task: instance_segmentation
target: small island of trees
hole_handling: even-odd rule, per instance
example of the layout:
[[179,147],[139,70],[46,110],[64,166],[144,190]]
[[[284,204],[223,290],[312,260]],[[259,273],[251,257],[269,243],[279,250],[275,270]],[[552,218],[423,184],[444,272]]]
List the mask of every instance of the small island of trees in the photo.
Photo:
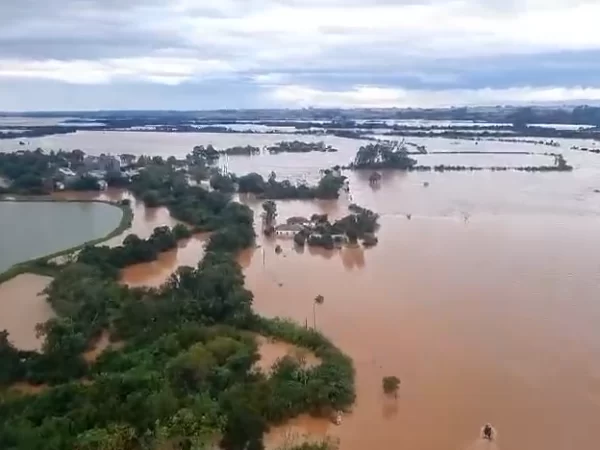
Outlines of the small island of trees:
[[395,376],[387,376],[382,379],[382,385],[384,393],[390,395],[397,397],[398,390],[401,382],[399,378]]
[[317,142],[308,142],[310,143],[294,140],[296,141],[283,141],[267,148],[267,151],[272,154],[285,153],[298,153],[321,152],[336,152],[339,150],[329,145],[325,145],[323,141]]
[[[572,171],[573,167],[569,165],[562,154],[551,154],[554,158],[554,165],[528,166],[490,166],[486,167],[478,166],[450,165],[441,164],[432,166],[417,164],[417,160],[410,156],[426,152],[424,148],[412,153],[408,151],[404,142],[390,141],[381,141],[360,147],[352,163],[347,167],[356,170],[374,170],[368,181],[375,186],[381,178],[377,170],[388,169],[393,169],[407,171],[434,171],[438,172],[451,171],[514,171],[537,172],[565,172]],[[477,152],[463,152],[467,153],[479,153]],[[445,152],[446,155],[453,152]]]
[[325,248],[330,250],[341,244],[357,245],[360,238],[365,246],[371,246],[377,244],[377,239],[374,234],[379,227],[378,220],[379,216],[371,210],[353,204],[349,206],[350,214],[331,222],[326,214],[315,214],[309,219],[291,217],[286,224],[275,228],[275,232],[292,232],[294,241],[297,246],[302,246],[306,245]]
[[416,165],[417,161],[410,157],[406,147],[396,142],[377,142],[360,147],[350,168],[355,169],[368,169],[372,170],[387,169],[409,170]]

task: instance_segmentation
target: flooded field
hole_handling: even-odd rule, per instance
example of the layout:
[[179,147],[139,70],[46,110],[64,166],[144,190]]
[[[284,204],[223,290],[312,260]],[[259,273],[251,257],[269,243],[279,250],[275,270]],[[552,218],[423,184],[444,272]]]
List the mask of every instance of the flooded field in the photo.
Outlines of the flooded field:
[[24,350],[40,350],[43,342],[36,337],[35,327],[39,323],[44,322],[54,316],[54,312],[41,293],[51,282],[53,278],[31,274],[22,274],[0,285],[0,330],[8,330],[10,341],[18,348]]
[[[596,447],[596,430],[600,425],[600,304],[597,299],[600,282],[600,193],[600,155],[571,151],[567,141],[558,149],[543,147],[543,151],[563,151],[575,169],[572,173],[412,173],[384,172],[380,185],[369,187],[368,173],[349,173],[350,195],[335,202],[277,202],[280,222],[288,217],[323,212],[336,216],[344,215],[351,201],[380,213],[379,245],[371,249],[311,250],[295,251],[291,240],[258,240],[259,247],[241,254],[247,285],[255,294],[254,308],[263,315],[291,317],[301,323],[313,323],[313,298],[320,293],[326,300],[314,310],[314,323],[322,331],[354,359],[357,371],[357,404],[338,427],[328,421],[304,417],[271,431],[266,442],[273,447],[294,433],[339,437],[342,450],[361,450],[365,448],[425,450],[493,448],[478,440],[481,425],[490,421],[499,432],[495,448],[507,450],[561,450]],[[349,159],[356,149],[340,146],[340,153],[229,158],[229,168],[240,173],[256,170],[316,178],[325,158]],[[136,286],[161,284],[180,264],[194,265],[202,256],[202,235],[161,256],[159,261],[129,268],[122,273],[123,282]],[[206,136],[174,135],[170,145],[151,134],[136,147],[145,153],[187,151],[194,145],[207,144]],[[147,209],[134,203],[134,232],[147,237],[155,226],[175,223],[164,209]],[[398,398],[392,401],[382,394],[381,377],[395,375],[402,380]],[[512,151],[528,151],[536,146],[511,144]],[[258,214],[260,202],[242,197]],[[120,150],[99,139],[94,145]],[[284,252],[277,256],[274,245],[281,244]],[[107,192],[112,200],[124,194]],[[476,145],[465,141],[463,148]]]

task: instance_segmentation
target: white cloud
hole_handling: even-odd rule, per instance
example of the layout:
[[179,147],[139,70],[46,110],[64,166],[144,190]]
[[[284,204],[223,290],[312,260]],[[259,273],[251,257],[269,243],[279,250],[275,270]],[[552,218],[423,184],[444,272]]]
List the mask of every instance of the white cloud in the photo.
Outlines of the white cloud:
[[76,84],[99,84],[117,81],[143,80],[172,85],[186,81],[228,72],[232,70],[228,63],[216,60],[201,60],[189,58],[155,57],[141,57],[122,59],[105,59],[94,61],[78,60],[66,61],[52,60],[40,61],[0,60],[0,78],[24,78],[47,79]]
[[[499,1],[469,0],[358,1],[230,0],[215,3],[204,0],[179,0],[171,2],[135,1],[128,6],[126,2],[78,2],[63,0],[65,7],[46,11],[44,16],[24,16],[0,28],[0,61],[4,52],[10,52],[13,59],[46,63],[54,58],[65,61],[106,59],[113,52],[127,52],[122,58],[129,58],[132,66],[144,58],[156,58],[166,51],[180,57],[184,55],[202,60],[219,60],[238,71],[261,68],[268,72],[281,72],[292,67],[357,67],[366,62],[375,69],[406,68],[419,61],[453,57],[459,58],[569,50],[600,49],[600,34],[593,32],[600,13],[600,1],[552,0]],[[89,47],[88,57],[69,58],[69,44],[73,53]],[[55,55],[58,41],[71,42],[62,48],[60,58]],[[0,5],[0,17],[7,6]],[[50,57],[42,57],[45,50]],[[103,53],[99,59],[95,51]],[[54,80],[54,72],[47,77]],[[22,54],[14,55],[21,48]]]
[[[511,98],[499,98],[494,95],[549,95],[553,96],[594,95],[595,89],[525,88],[481,90],[413,90],[393,89],[394,77],[411,78],[415,85],[458,85],[462,78],[462,66],[484,65],[495,58],[518,55],[552,55],[553,71],[559,73],[563,56],[582,51],[600,51],[600,33],[594,32],[600,13],[600,0],[220,0],[128,0],[55,0],[45,3],[34,0],[7,0],[0,3],[0,79],[49,80],[73,84],[109,84],[123,81],[175,85],[192,81],[221,78],[248,83],[248,89],[271,89],[280,102],[287,97],[293,103],[303,96],[319,102],[334,100],[342,102],[419,104],[411,102],[445,103],[449,98],[508,102]],[[318,91],[302,74],[347,73],[339,92]],[[386,87],[364,87],[377,84],[382,73],[389,80]],[[443,70],[431,69],[445,61],[453,61],[453,66]],[[366,85],[353,89],[347,87],[359,83]]]
[[549,87],[540,88],[524,87],[517,87],[505,89],[490,89],[416,90],[399,89],[368,86],[358,86],[350,90],[342,91],[327,91],[304,86],[291,85],[277,87],[271,90],[270,95],[274,103],[281,105],[289,105],[297,107],[393,107],[433,107],[516,104],[570,102],[584,99],[589,100],[600,100],[600,88],[579,87],[575,88]]

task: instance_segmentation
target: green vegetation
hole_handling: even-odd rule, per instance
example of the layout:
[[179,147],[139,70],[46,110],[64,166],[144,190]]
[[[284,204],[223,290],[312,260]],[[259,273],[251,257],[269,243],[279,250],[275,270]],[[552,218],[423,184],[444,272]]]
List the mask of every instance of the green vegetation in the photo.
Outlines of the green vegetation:
[[220,150],[215,149],[210,143],[206,148],[203,145],[195,146],[192,152],[192,159],[197,159],[201,158],[213,162],[217,160],[222,155],[237,155],[248,156],[260,154],[261,149],[257,147],[248,145],[244,146],[235,146]]
[[317,305],[321,305],[323,304],[325,299],[324,299],[323,295],[318,294],[315,298],[313,302],[313,328],[317,329],[316,328],[316,321],[317,323],[316,316],[316,307]]
[[235,146],[226,149],[222,152],[228,155],[242,155],[247,156],[259,154],[261,152],[260,148],[253,146],[248,145],[246,146]]
[[281,199],[337,199],[339,196],[339,191],[344,186],[345,177],[335,174],[328,169],[315,187],[304,184],[293,185],[289,180],[278,181],[276,175],[273,171],[266,181],[260,174],[252,173],[237,178],[238,188],[238,192],[243,193],[253,193],[263,198],[276,200]]
[[220,173],[216,173],[211,176],[210,180],[210,184],[211,188],[226,194],[230,194],[235,192],[236,190],[235,178],[230,175],[224,175]]
[[277,215],[277,208],[276,203],[272,200],[267,200],[262,203],[263,213],[263,228],[264,234],[268,236],[272,235],[275,231],[274,225]]
[[354,204],[349,205],[350,214],[334,222],[330,222],[327,215],[314,214],[311,218],[311,224],[298,233],[294,237],[294,241],[296,245],[301,246],[306,242],[311,246],[318,246],[327,249],[333,249],[337,243],[342,243],[346,241],[351,244],[357,244],[358,239],[362,239],[365,245],[375,245],[377,241],[374,235],[379,226],[378,222],[379,216],[372,211]]
[[[434,171],[438,172],[451,171],[481,171],[485,170],[496,171],[556,172],[571,171],[574,169],[566,161],[562,154],[552,154],[555,160],[553,165],[537,166],[494,166],[484,167],[480,166],[438,165],[433,166],[417,165],[417,161],[409,156],[415,153],[409,153],[403,143],[388,141],[383,141],[360,147],[353,162],[348,168],[359,170],[367,169],[371,170],[390,169],[395,169],[407,171]],[[368,180],[372,184],[376,184],[382,177],[375,171]],[[423,147],[419,153],[425,152]],[[451,152],[444,152],[444,154],[451,154]]]
[[[37,329],[45,339],[42,353],[17,351],[10,343],[6,332],[0,334],[0,386],[7,387],[18,381],[49,386],[37,395],[19,395],[6,390],[0,402],[0,448],[15,450],[51,450],[92,449],[121,450],[206,448],[218,444],[228,450],[263,449],[263,435],[271,425],[306,412],[325,415],[349,408],[355,400],[353,366],[351,360],[319,333],[282,320],[261,318],[252,311],[253,294],[244,287],[244,277],[235,253],[254,244],[253,215],[247,207],[230,201],[226,195],[180,184],[175,176],[160,176],[152,170],[132,183],[137,195],[146,198],[151,191],[153,203],[167,206],[173,216],[202,231],[212,231],[203,260],[195,267],[180,267],[161,288],[129,288],[118,283],[118,268],[142,260],[148,260],[189,233],[187,227],[157,228],[147,241],[130,235],[120,247],[85,247],[75,261],[62,267],[46,291],[57,316]],[[313,351],[322,363],[311,368],[288,356],[277,361],[268,377],[254,365],[259,357],[255,334],[286,341]],[[82,355],[106,331],[124,346],[104,351],[97,360],[87,364]],[[330,447],[302,446],[305,450]]]
[[395,376],[387,376],[382,379],[382,384],[383,390],[385,394],[390,394],[396,396],[401,382],[400,379]]
[[157,227],[153,231],[152,235],[147,239],[141,239],[137,235],[133,234],[128,235],[123,241],[122,245],[113,247],[88,245],[84,246],[77,257],[77,262],[93,266],[101,270],[106,274],[117,277],[119,270],[130,265],[140,263],[153,261],[158,258],[159,253],[176,248],[178,239],[190,238],[191,234],[190,230],[186,227],[182,225],[178,225],[172,229],[166,226]]
[[68,152],[61,151],[57,152],[44,153],[40,148],[34,151],[24,151],[4,153],[0,153],[0,177],[6,178],[10,183],[10,188],[4,191],[18,194],[41,195],[51,192],[53,188],[52,183],[48,181],[53,175],[57,168],[62,167],[69,167],[70,164],[79,164],[83,159],[83,153],[78,151]]
[[337,152],[338,150],[328,145],[327,146],[322,142],[308,142],[296,141],[283,141],[267,148],[268,152],[272,154],[285,153],[307,153],[316,151],[319,152]]
[[416,160],[409,157],[409,153],[404,146],[393,142],[377,142],[379,143],[370,144],[360,147],[351,166],[353,169],[368,169],[372,170],[385,169],[393,169],[408,170],[416,164]]

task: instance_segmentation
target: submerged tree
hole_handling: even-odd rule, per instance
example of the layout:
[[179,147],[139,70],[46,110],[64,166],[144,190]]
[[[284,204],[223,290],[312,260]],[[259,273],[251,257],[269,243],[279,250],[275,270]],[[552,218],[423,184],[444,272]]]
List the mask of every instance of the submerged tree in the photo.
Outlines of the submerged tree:
[[268,201],[263,202],[262,207],[264,211],[264,220],[266,226],[273,226],[275,219],[277,215],[277,207],[274,201],[270,200],[266,200]]
[[410,158],[405,146],[396,142],[378,142],[378,143],[361,146],[356,155],[354,160],[353,167],[357,169],[381,169],[388,168],[393,169],[408,170],[416,164],[416,160]]
[[401,382],[399,378],[395,376],[387,376],[382,378],[382,385],[384,393],[390,395],[394,395],[394,397],[397,397],[397,393]]
[[324,302],[324,297],[320,294],[316,296],[313,302],[313,328],[316,328],[316,305],[322,305]]

